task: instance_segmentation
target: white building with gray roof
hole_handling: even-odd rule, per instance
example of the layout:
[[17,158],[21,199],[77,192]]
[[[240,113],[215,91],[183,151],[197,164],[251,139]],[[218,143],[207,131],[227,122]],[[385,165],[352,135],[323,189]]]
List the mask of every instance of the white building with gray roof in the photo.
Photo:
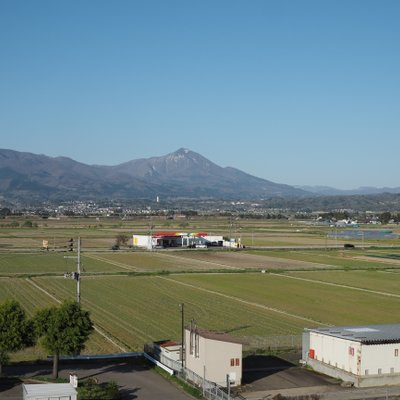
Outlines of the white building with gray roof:
[[381,325],[346,326],[340,327],[327,327],[312,329],[305,329],[303,336],[303,343],[302,358],[303,362],[318,372],[353,383],[356,387],[362,387],[400,384],[400,324],[387,324]]

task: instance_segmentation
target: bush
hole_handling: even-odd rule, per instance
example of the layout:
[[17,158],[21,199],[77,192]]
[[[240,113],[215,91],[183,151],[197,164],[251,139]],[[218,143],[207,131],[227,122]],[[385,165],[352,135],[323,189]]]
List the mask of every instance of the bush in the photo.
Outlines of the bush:
[[117,384],[113,381],[105,383],[99,384],[96,379],[90,378],[81,384],[78,388],[78,400],[96,400],[100,399],[105,400],[117,400],[121,399],[121,395],[118,388]]

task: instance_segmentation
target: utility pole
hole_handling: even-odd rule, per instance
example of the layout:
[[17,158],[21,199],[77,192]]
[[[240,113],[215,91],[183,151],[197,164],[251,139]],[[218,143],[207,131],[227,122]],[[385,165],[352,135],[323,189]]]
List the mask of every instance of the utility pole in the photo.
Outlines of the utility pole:
[[76,276],[77,284],[77,303],[80,304],[80,287],[81,269],[81,240],[79,236],[78,238],[78,246],[77,265],[77,278]]
[[182,367],[183,369],[185,365],[184,361],[185,357],[184,335],[184,303],[180,303],[181,313],[181,339],[182,343],[181,348],[181,359]]
[[[75,272],[65,274],[64,277],[68,278],[69,277],[77,281],[77,287],[76,300],[79,305],[80,303],[80,290],[81,268],[81,240],[79,236],[78,238],[77,249],[77,256],[64,256],[64,258],[69,259],[76,259],[77,261],[77,271]],[[71,238],[68,242],[68,251],[73,251],[73,239]]]

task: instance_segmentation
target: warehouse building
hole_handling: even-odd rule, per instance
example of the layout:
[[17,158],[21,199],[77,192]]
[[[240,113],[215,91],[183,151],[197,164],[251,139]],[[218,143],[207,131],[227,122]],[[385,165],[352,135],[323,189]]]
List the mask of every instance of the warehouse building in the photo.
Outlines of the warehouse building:
[[357,387],[364,387],[400,384],[400,324],[387,324],[381,325],[352,326],[306,329],[303,334],[303,343],[302,362],[317,371],[353,384]]

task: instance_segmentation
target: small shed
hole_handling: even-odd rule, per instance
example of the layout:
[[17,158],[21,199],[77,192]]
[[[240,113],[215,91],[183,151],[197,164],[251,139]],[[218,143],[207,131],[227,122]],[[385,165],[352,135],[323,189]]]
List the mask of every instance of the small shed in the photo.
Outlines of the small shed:
[[77,392],[75,388],[69,383],[61,383],[59,384],[23,384],[23,400],[77,400]]
[[156,358],[157,359],[161,361],[161,357],[165,356],[166,357],[172,360],[176,361],[180,361],[181,359],[181,348],[182,348],[181,344],[179,344],[173,341],[167,340],[162,341],[154,342],[154,350]]

